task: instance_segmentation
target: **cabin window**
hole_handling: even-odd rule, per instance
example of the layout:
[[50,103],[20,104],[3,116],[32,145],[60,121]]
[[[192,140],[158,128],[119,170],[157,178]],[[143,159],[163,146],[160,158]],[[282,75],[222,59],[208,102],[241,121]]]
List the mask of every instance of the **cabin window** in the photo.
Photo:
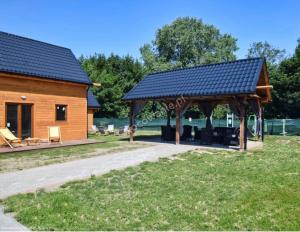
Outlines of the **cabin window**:
[[66,121],[67,115],[67,105],[56,105],[56,121]]

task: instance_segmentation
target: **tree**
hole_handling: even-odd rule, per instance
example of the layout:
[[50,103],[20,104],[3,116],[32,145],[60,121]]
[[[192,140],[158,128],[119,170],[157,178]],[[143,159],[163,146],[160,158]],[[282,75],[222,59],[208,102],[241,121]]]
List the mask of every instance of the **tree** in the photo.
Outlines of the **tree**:
[[100,102],[101,106],[100,110],[98,114],[102,117],[114,117],[123,118],[128,116],[128,107],[125,102],[122,101],[122,97],[136,84],[140,81],[144,74],[144,70],[142,64],[136,60],[129,56],[121,57],[113,54],[106,58],[104,54],[96,54],[89,57],[80,57],[79,60],[83,68],[87,73],[93,82],[101,83],[101,88],[93,88],[93,91],[98,101]]
[[273,46],[266,41],[262,42],[255,42],[251,44],[249,49],[248,50],[248,58],[258,57],[262,57],[266,58],[267,62],[272,65],[274,65],[278,64],[284,59],[286,51],[284,49],[280,49]]
[[278,109],[280,110],[280,114],[284,117],[295,118],[300,118],[300,39],[298,39],[298,43],[296,47],[295,51],[292,57],[286,59],[281,63],[279,67],[279,71],[282,75],[276,77],[280,78],[274,78],[273,84],[276,91],[276,97],[274,103],[278,105]]
[[212,25],[205,24],[199,19],[188,17],[178,18],[170,24],[164,26],[157,31],[154,41],[150,44],[146,44],[140,49],[143,61],[148,72],[167,70],[177,67],[184,67],[210,63],[233,60],[236,59],[234,52],[238,49],[236,43],[237,40],[228,34],[222,34],[217,28]]
[[268,67],[268,71],[270,79],[270,84],[274,87],[272,91],[272,103],[267,105],[265,111],[265,116],[268,118],[299,118],[300,116],[300,56],[300,40],[298,40],[298,44],[292,57],[288,58],[284,58],[285,56],[285,50],[278,49],[271,45],[267,42],[261,42],[253,43],[249,50],[248,57],[266,57]]
[[[143,61],[147,72],[151,72],[169,70],[174,68],[194,66],[203,64],[234,60],[236,59],[234,52],[238,49],[236,43],[237,40],[228,34],[222,34],[217,28],[212,25],[204,24],[200,19],[188,17],[178,18],[170,24],[164,26],[157,30],[154,41],[150,44],[146,44],[140,49]],[[222,107],[217,107],[214,115],[218,117],[224,117],[226,114],[226,108]],[[186,115],[198,116],[202,114],[198,109],[194,108],[187,111]],[[150,106],[145,106],[148,107],[150,110]]]

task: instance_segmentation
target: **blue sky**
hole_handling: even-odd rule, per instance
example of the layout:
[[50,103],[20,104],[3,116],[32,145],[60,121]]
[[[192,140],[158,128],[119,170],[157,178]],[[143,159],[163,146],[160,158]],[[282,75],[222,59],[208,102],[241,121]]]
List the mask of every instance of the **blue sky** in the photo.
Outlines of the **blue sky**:
[[172,1],[162,0],[143,1],[131,0],[96,0],[59,0],[9,0],[0,2],[0,30],[71,48],[76,56],[93,54],[94,52],[109,54],[113,52],[120,55],[130,54],[136,58],[140,58],[139,48],[144,44],[153,40],[156,30],[162,26],[171,22],[178,17],[189,16],[200,18],[206,23],[215,25],[223,33],[229,33],[238,39],[239,50],[236,54],[240,58],[244,58],[251,43],[255,41],[267,41],[277,47],[286,49],[288,54],[292,54],[296,45],[296,41],[300,36],[300,0],[277,1],[263,0],[254,0],[250,1],[236,0],[176,0]]

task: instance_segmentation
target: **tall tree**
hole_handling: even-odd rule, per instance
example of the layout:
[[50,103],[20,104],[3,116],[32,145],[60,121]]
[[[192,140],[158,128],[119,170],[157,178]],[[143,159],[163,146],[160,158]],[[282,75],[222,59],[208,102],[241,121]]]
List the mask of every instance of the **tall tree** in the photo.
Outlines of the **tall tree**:
[[216,62],[232,60],[236,59],[234,52],[238,49],[236,43],[237,40],[228,34],[222,34],[217,28],[212,25],[204,24],[200,19],[188,17],[178,18],[173,22],[157,30],[154,41],[150,44],[146,44],[140,49],[145,66],[149,72],[156,71],[167,70],[176,67],[184,67]]
[[285,50],[280,49],[275,47],[271,45],[267,42],[259,42],[253,43],[248,51],[248,57],[265,57],[267,61],[268,68],[268,72],[270,77],[270,82],[273,86],[272,95],[272,103],[267,105],[265,115],[269,118],[300,118],[300,104],[299,106],[300,98],[300,67],[299,69],[300,61],[300,40],[298,40],[298,44],[296,48],[293,56],[289,58],[285,58]]
[[277,79],[274,78],[273,84],[276,91],[276,98],[274,103],[277,103],[279,110],[278,114],[280,113],[283,117],[296,118],[300,118],[300,39],[298,39],[296,48],[294,53],[291,57],[286,59],[281,63],[279,67],[279,71],[282,75],[276,77],[281,77]]
[[249,49],[248,50],[248,58],[257,57],[262,57],[266,58],[267,62],[272,65],[275,65],[280,63],[285,57],[285,51],[286,50],[277,48],[270,44],[266,41],[262,42],[255,42],[251,44]]
[[[238,49],[236,43],[237,40],[228,34],[222,34],[215,26],[206,24],[200,19],[189,17],[185,17],[183,18],[178,18],[170,24],[168,24],[157,30],[154,40],[151,44],[146,44],[140,49],[143,61],[147,72],[168,70],[179,67],[185,67],[203,64],[234,60],[236,59],[234,52]],[[216,111],[216,117],[224,117],[226,114],[226,107],[219,106]],[[187,114],[194,115],[202,115],[199,111],[193,108],[187,112]]]
[[126,93],[143,77],[144,73],[142,64],[138,61],[129,56],[121,57],[113,54],[108,57],[102,54],[96,54],[89,57],[80,57],[79,60],[82,66],[89,76],[93,82],[97,82],[101,83],[101,88],[94,88],[93,91],[98,101],[100,102],[101,106],[100,110],[98,114],[102,117],[128,117],[128,108],[125,102],[121,100],[125,93]]

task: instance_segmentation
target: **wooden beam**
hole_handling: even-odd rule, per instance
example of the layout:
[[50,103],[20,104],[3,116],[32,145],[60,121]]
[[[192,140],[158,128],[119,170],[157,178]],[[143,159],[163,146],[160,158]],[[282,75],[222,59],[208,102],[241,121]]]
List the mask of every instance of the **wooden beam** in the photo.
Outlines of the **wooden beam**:
[[[220,95],[202,96],[189,97],[187,96],[178,96],[178,98],[186,99],[184,100],[187,101],[193,102],[198,101],[213,101],[227,99],[231,99],[234,97],[239,97],[241,98],[246,97],[250,94],[241,94],[235,95],[237,94],[232,94],[228,95],[228,94],[226,95]],[[166,103],[170,102],[174,102],[174,97],[168,97],[160,98],[162,97],[159,97],[155,98],[149,98],[141,100],[142,101],[161,101]],[[127,102],[133,102],[137,100],[135,100],[124,100]],[[175,100],[176,102],[176,97]]]
[[261,97],[256,94],[251,94],[250,93],[249,98],[253,98],[260,99]]
[[49,82],[62,84],[73,85],[82,86],[86,86],[88,89],[88,84],[84,84],[66,81],[48,79],[35,76],[28,75],[22,74],[20,74],[1,72],[1,76],[0,77],[5,77],[22,79],[35,80],[46,82]]
[[22,108],[21,104],[18,104],[17,107],[17,137],[20,138],[22,137]]
[[244,150],[247,150],[247,114],[245,109],[244,118]]
[[180,112],[181,108],[180,107],[176,107],[176,139],[175,144],[177,144],[175,145],[180,144]]
[[133,103],[131,104],[130,105],[129,121],[129,127],[130,129],[129,128],[130,143],[134,142],[133,141],[134,131],[134,118],[133,111],[134,103]]
[[262,122],[261,125],[262,129],[261,127],[261,134],[262,132],[261,136],[261,140],[263,143],[264,139],[264,107],[261,106],[261,118]]
[[[263,67],[263,72],[266,85],[270,85],[270,81],[268,80],[270,80],[268,74],[266,66],[266,64],[264,64]],[[267,88],[266,90],[268,98],[268,101],[272,101],[272,98],[270,88]]]
[[93,83],[93,87],[101,87],[101,83]]
[[264,86],[257,86],[256,89],[273,89],[273,85],[266,85]]
[[240,150],[243,150],[244,148],[245,132],[245,109],[243,104],[240,104],[239,111],[240,109],[240,118],[239,116],[240,120]]

